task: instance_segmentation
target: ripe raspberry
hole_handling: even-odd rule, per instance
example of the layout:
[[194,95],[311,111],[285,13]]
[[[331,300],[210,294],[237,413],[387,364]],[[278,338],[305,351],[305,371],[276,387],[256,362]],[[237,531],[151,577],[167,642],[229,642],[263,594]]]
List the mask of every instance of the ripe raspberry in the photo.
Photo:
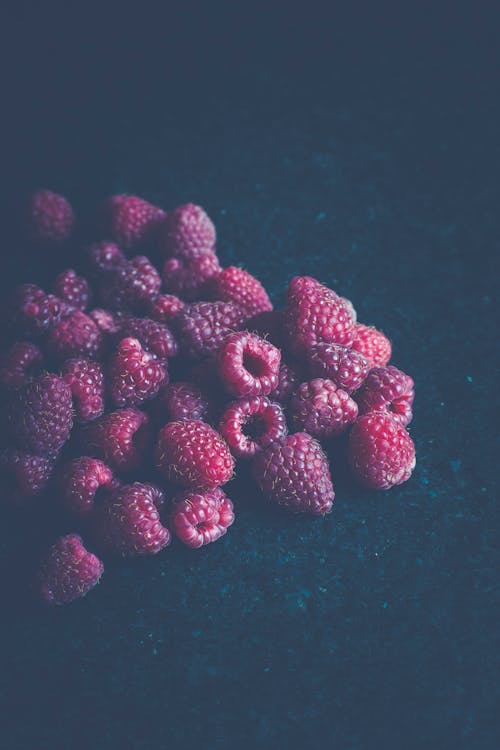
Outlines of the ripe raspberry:
[[287,295],[287,303],[284,313],[284,333],[289,348],[292,353],[298,356],[306,354],[316,343],[335,343],[350,347],[354,337],[354,324],[349,311],[345,304],[334,292],[311,277],[295,277],[290,283]]
[[160,323],[170,323],[185,306],[184,302],[174,295],[166,294],[162,294],[148,301],[146,309],[147,314],[154,320]]
[[103,563],[94,555],[85,549],[81,537],[75,534],[69,534],[61,538],[50,548],[42,561],[36,577],[36,585],[37,595],[44,603],[57,605],[69,603],[84,596],[100,581],[104,568]]
[[409,479],[416,463],[414,443],[405,429],[387,413],[381,412],[371,412],[358,418],[351,431],[349,443],[349,461],[355,476],[362,485],[372,489],[386,489],[399,484]]
[[320,515],[330,512],[334,498],[334,493],[327,458],[319,443],[307,433],[300,432],[288,436],[284,440],[273,443],[254,457],[252,465],[253,476],[262,491],[274,502],[294,512],[302,512]]
[[191,259],[213,250],[215,246],[216,236],[215,227],[210,219],[201,207],[193,204],[184,204],[168,214],[159,231],[159,245],[164,257],[182,257],[186,259]]
[[167,421],[206,420],[210,410],[210,404],[204,397],[201,390],[195,383],[179,381],[168,385],[162,390],[160,395],[161,401],[165,409]]
[[73,358],[65,361],[61,373],[63,379],[70,388],[74,401],[74,406],[77,420],[82,423],[94,420],[102,415],[104,411],[104,375],[101,365],[94,361],[83,358]]
[[266,339],[279,348],[284,347],[283,326],[283,312],[278,310],[272,310],[259,313],[246,321],[245,325],[248,330],[258,334],[261,337]]
[[111,356],[108,364],[107,377],[108,392],[114,405],[118,407],[139,405],[145,401],[154,398],[163,384],[167,381],[167,373],[165,367],[151,354],[145,351],[137,339],[129,337],[121,340],[116,350]]
[[101,278],[99,286],[100,299],[104,307],[119,311],[135,311],[140,312],[146,309],[151,300],[159,294],[161,287],[161,278],[156,269],[146,256],[136,256],[125,263],[119,265]]
[[53,285],[53,290],[54,294],[64,301],[71,307],[83,311],[87,309],[90,297],[90,288],[88,282],[84,277],[80,276],[72,269],[66,269],[57,276]]
[[356,396],[360,414],[365,414],[371,411],[387,412],[402,426],[408,425],[412,419],[412,406],[414,398],[414,383],[411,377],[393,366],[373,368],[367,377],[363,386]]
[[148,416],[143,412],[134,408],[125,408],[104,415],[100,418],[84,426],[81,431],[81,441],[84,452],[101,459],[117,472],[129,472],[139,468],[149,457],[152,436]]
[[119,488],[104,502],[96,504],[91,519],[91,527],[95,541],[103,551],[124,557],[155,554],[159,552],[171,542],[170,530],[163,526],[160,520],[159,508],[164,503],[163,492],[153,485],[136,482]]
[[16,342],[5,352],[0,357],[0,388],[3,390],[15,389],[29,382],[41,372],[43,363],[43,358],[42,353],[36,345],[29,342]]
[[244,314],[240,308],[231,303],[217,302],[200,302],[188,305],[179,313],[175,321],[175,328],[182,353],[190,359],[200,358],[214,353],[227,335],[240,327],[244,319]]
[[88,315],[94,322],[99,329],[104,334],[112,334],[117,332],[119,327],[119,319],[115,319],[115,316],[110,311],[99,308],[95,308],[89,312]]
[[60,320],[63,306],[63,302],[53,295],[48,295],[39,287],[33,284],[23,284],[15,289],[11,298],[7,316],[9,322],[18,336],[38,337],[45,333]]
[[227,529],[234,521],[233,505],[231,501],[219,487],[202,493],[191,491],[175,496],[170,518],[172,530],[179,539],[188,547],[197,548],[216,541],[226,533]]
[[43,456],[52,457],[58,453],[68,438],[73,424],[71,391],[62,378],[52,374],[46,374],[38,377],[17,391],[9,405],[9,418],[11,434],[21,449],[30,453]]
[[11,504],[24,504],[27,498],[31,498],[38,495],[46,488],[54,467],[54,461],[46,457],[25,453],[12,448],[8,448],[0,451],[0,472],[3,495]]
[[110,491],[116,488],[117,483],[110,468],[98,459],[82,456],[71,461],[63,467],[58,483],[59,496],[62,505],[68,512],[82,517],[90,513],[94,507],[97,492],[102,488]]
[[356,324],[354,331],[355,336],[352,344],[352,348],[360,352],[371,361],[373,366],[380,367],[386,366],[392,355],[392,347],[390,342],[384,334],[373,327],[369,327],[362,324]]
[[237,458],[251,458],[258,452],[272,443],[285,437],[287,433],[287,427],[284,413],[280,405],[272,402],[264,396],[255,396],[245,399],[234,401],[227,406],[221,418],[219,429],[229,446],[233,455]]
[[273,307],[268,295],[261,283],[247,271],[239,267],[231,266],[224,269],[210,284],[210,299],[231,302],[240,306],[249,318],[263,312],[271,311]]
[[333,437],[341,433],[356,420],[358,413],[358,407],[356,403],[347,392],[339,388],[330,380],[317,378],[310,381],[302,383],[292,396],[289,405],[289,412],[292,423],[295,429],[305,431],[317,439],[325,439]]
[[319,343],[312,348],[308,355],[309,372],[314,376],[327,378],[333,381],[336,385],[349,393],[356,391],[361,385],[367,376],[373,363],[359,352],[353,349],[334,344]]
[[226,390],[232,395],[238,397],[257,395],[267,395],[277,386],[281,356],[281,351],[268,342],[254,334],[244,331],[228,335],[223,342],[218,352],[218,359],[220,374]]
[[126,249],[140,245],[152,238],[160,225],[164,221],[166,214],[163,210],[138,197],[130,195],[115,195],[108,198],[101,207],[100,213],[101,225],[103,234]]
[[52,327],[48,335],[46,344],[48,353],[54,357],[57,361],[62,362],[69,358],[78,357],[86,357],[92,359],[99,359],[103,356],[104,346],[103,334],[91,318],[79,310],[67,314],[59,323]]
[[305,377],[302,365],[296,362],[289,361],[285,362],[282,358],[278,375],[278,382],[276,387],[271,391],[270,396],[273,400],[277,401],[283,405],[287,405],[294,391],[302,381],[304,383]]
[[109,242],[97,242],[88,247],[86,252],[88,268],[93,277],[103,277],[106,273],[116,269],[126,263],[126,258],[123,252],[115,243]]
[[29,200],[27,216],[29,237],[35,241],[59,244],[69,239],[74,225],[74,213],[69,201],[63,196],[48,190],[40,190],[32,194]]
[[166,260],[163,267],[163,286],[165,291],[173,295],[177,295],[185,300],[190,301],[208,296],[209,282],[218,276],[221,270],[218,258],[213,252],[207,252],[193,258],[174,257]]
[[204,488],[222,485],[229,481],[233,475],[234,461],[227,445],[219,433],[207,424],[197,419],[167,423],[159,432],[155,455],[156,464],[163,475],[169,480],[187,488]]
[[114,337],[116,342],[123,338],[130,337],[138,339],[144,349],[160,362],[164,362],[170,357],[176,356],[178,352],[178,345],[172,333],[168,327],[148,318],[128,317],[119,322],[117,333]]

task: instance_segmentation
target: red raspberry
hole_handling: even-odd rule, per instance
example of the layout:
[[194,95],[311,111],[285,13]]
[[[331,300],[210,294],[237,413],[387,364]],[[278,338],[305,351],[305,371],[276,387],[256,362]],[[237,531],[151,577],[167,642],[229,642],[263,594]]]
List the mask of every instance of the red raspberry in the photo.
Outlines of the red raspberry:
[[84,596],[100,581],[104,568],[103,563],[94,555],[85,549],[81,537],[75,534],[69,534],[61,538],[50,548],[42,561],[36,577],[36,585],[37,595],[44,603],[57,605],[69,603]]
[[54,461],[46,457],[26,453],[10,448],[0,451],[0,474],[2,478],[3,492],[4,497],[12,504],[23,504],[27,499],[38,495],[46,488],[54,467]]
[[164,257],[182,257],[188,259],[195,258],[214,249],[216,238],[215,226],[201,207],[193,204],[184,204],[168,214],[159,231],[159,245]]
[[172,333],[168,327],[148,318],[130,317],[124,319],[119,323],[117,333],[114,338],[119,341],[121,338],[130,337],[138,339],[144,349],[160,361],[164,362],[170,357],[176,356],[178,352],[178,345]]
[[109,491],[117,487],[117,483],[110,468],[98,459],[82,456],[71,461],[64,466],[58,482],[59,497],[63,507],[72,514],[82,517],[90,513],[94,507],[97,493],[102,487]]
[[287,433],[287,427],[284,413],[280,405],[272,402],[264,396],[254,396],[250,398],[234,401],[227,406],[221,418],[219,429],[229,446],[233,455],[237,458],[251,458],[258,452],[272,443],[285,437]]
[[144,412],[134,408],[125,408],[104,415],[100,418],[84,426],[81,432],[81,441],[84,452],[101,459],[117,472],[130,472],[140,467],[149,456],[152,435],[148,417]]
[[356,403],[347,392],[339,388],[330,380],[317,378],[310,381],[302,383],[292,396],[289,405],[289,412],[293,426],[298,430],[304,430],[317,439],[324,439],[333,437],[341,433],[356,420],[358,413],[358,407]]
[[372,489],[387,489],[395,485],[400,484],[409,479],[416,463],[414,443],[405,429],[387,413],[381,412],[371,412],[360,417],[356,422],[351,430],[349,443],[349,461],[355,476],[362,485]]
[[32,194],[29,201],[27,218],[30,238],[36,241],[54,243],[61,243],[69,239],[74,225],[74,213],[69,201],[63,196],[48,190],[40,190]]
[[204,420],[206,419],[210,409],[210,404],[204,397],[201,390],[195,383],[179,381],[167,385],[160,394],[162,404],[165,408],[167,421]]
[[33,284],[24,284],[15,289],[10,302],[8,318],[17,335],[25,335],[29,337],[37,337],[45,333],[61,319],[63,304],[61,300],[53,295],[48,295],[39,287]]
[[51,328],[47,338],[47,350],[59,363],[71,357],[87,357],[91,359],[99,359],[103,356],[104,346],[103,334],[91,318],[79,310],[75,310],[64,317],[61,321]]
[[228,335],[221,345],[218,354],[218,359],[220,374],[226,390],[232,395],[239,397],[255,395],[267,395],[277,386],[281,356],[280,350],[255,334],[244,331]]
[[414,398],[414,382],[410,376],[392,366],[375,368],[370,371],[361,390],[355,395],[359,408],[360,414],[365,414],[371,411],[387,412],[404,427],[412,421],[412,406]]
[[284,440],[275,442],[254,457],[252,465],[252,472],[261,490],[274,502],[294,512],[302,512],[320,515],[330,512],[334,498],[334,493],[327,458],[319,443],[307,433],[300,432],[288,436]]
[[115,317],[110,311],[100,308],[95,308],[89,312],[88,315],[94,322],[102,333],[107,334],[112,334],[117,332],[119,327],[119,323]]
[[184,302],[174,295],[166,294],[162,294],[148,301],[146,311],[149,316],[154,320],[160,323],[170,323],[185,306]]
[[135,311],[140,312],[146,309],[151,300],[159,294],[161,287],[161,278],[156,269],[146,256],[137,256],[118,266],[108,273],[102,276],[99,287],[101,302],[104,306],[117,311]]
[[128,337],[121,340],[116,350],[111,356],[108,364],[107,377],[108,390],[113,404],[118,407],[138,405],[155,397],[160,388],[167,380],[167,373],[165,367],[151,354],[145,351],[137,339]]
[[201,302],[188,305],[180,312],[175,321],[175,328],[178,335],[178,339],[181,350],[184,355],[191,359],[200,358],[214,353],[227,335],[240,327],[244,319],[244,314],[240,308],[231,303],[217,302]]
[[352,348],[361,353],[372,362],[373,366],[379,367],[387,364],[391,357],[392,351],[391,343],[383,333],[372,327],[369,327],[362,324],[356,324],[354,331],[355,336],[352,344]]
[[61,373],[63,379],[70,388],[73,397],[76,416],[79,422],[88,422],[100,417],[104,411],[104,375],[101,365],[94,361],[83,358],[71,358],[64,363]]
[[167,423],[160,431],[155,452],[156,464],[163,475],[169,480],[187,488],[204,488],[222,485],[229,481],[233,475],[234,461],[227,445],[220,434],[207,424],[198,419]]
[[183,493],[175,497],[170,517],[172,530],[179,539],[188,547],[197,548],[216,541],[226,533],[227,529],[234,521],[233,505],[231,501],[219,487],[202,493],[191,491]]
[[5,389],[15,389],[29,382],[41,372],[43,361],[42,353],[36,345],[29,342],[16,342],[5,352],[0,357],[0,388]]
[[208,295],[208,283],[220,274],[221,268],[217,256],[212,252],[206,252],[199,256],[191,259],[174,257],[166,260],[163,267],[163,286],[165,291],[189,301],[196,300]]
[[64,301],[71,307],[83,311],[87,309],[90,297],[90,290],[88,282],[85,278],[80,276],[72,269],[66,269],[57,276],[54,282],[53,287],[54,294]]
[[284,362],[282,358],[278,375],[278,382],[276,387],[271,391],[270,396],[273,400],[277,401],[283,405],[287,405],[294,391],[302,381],[304,383],[305,377],[302,365],[296,362]]
[[319,343],[312,348],[308,355],[309,372],[314,376],[327,378],[333,381],[336,385],[349,393],[356,391],[361,385],[367,376],[373,363],[359,352],[353,349],[334,344]]
[[335,343],[351,347],[354,336],[354,324],[349,310],[341,299],[330,289],[322,285],[315,279],[307,277],[295,277],[290,283],[287,295],[287,305],[284,312],[284,332],[290,351],[297,356],[306,354],[316,343]]
[[97,503],[91,518],[91,527],[95,541],[103,551],[124,557],[157,554],[171,542],[171,536],[169,530],[161,524],[159,509],[164,501],[163,492],[153,485],[136,482],[119,488],[104,502]]
[[11,433],[17,443],[22,450],[39,455],[51,457],[56,455],[68,439],[73,424],[71,391],[62,378],[52,374],[46,374],[38,377],[16,392],[10,404],[9,417]]
[[126,257],[120,248],[114,243],[105,241],[92,244],[86,251],[88,268],[93,277],[103,277],[106,273],[114,270],[126,263]]
[[265,311],[271,311],[273,307],[268,295],[261,283],[247,271],[239,267],[231,266],[224,269],[210,284],[210,299],[231,302],[240,306],[249,318]]
[[166,214],[163,210],[138,197],[130,195],[115,195],[108,198],[101,207],[100,216],[103,234],[126,249],[140,245],[149,240],[154,235],[160,224],[164,221]]
[[279,348],[284,347],[283,328],[283,311],[271,310],[269,311],[261,312],[247,320],[245,325],[248,330],[253,332],[266,339]]

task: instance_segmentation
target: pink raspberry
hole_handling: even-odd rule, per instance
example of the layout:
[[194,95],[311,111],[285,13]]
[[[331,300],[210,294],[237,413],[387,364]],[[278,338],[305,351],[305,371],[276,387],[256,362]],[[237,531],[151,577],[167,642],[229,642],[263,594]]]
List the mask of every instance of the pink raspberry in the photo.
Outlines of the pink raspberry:
[[161,279],[157,270],[146,256],[137,256],[113,269],[108,273],[103,275],[100,280],[99,288],[101,303],[107,308],[118,311],[133,311],[142,312],[159,293],[161,288]]
[[229,527],[234,521],[233,504],[220,487],[203,492],[189,491],[175,497],[170,517],[172,531],[186,546],[193,548],[198,548],[215,541],[224,535]]
[[100,359],[104,351],[104,339],[102,333],[91,318],[79,310],[75,310],[67,315],[58,323],[51,328],[46,341],[47,352],[59,362],[64,362],[67,358],[80,357],[86,357],[92,359]]
[[84,596],[100,581],[104,568],[103,563],[93,554],[87,551],[80,536],[72,533],[59,539],[50,547],[42,561],[36,577],[36,587],[37,595],[44,603],[57,605],[69,603]]
[[219,429],[230,448],[233,455],[237,458],[251,458],[258,452],[272,443],[285,437],[287,433],[287,427],[284,413],[280,405],[272,402],[264,396],[255,396],[235,401],[228,404],[221,418]]
[[164,257],[182,257],[186,259],[192,259],[213,250],[215,246],[216,236],[215,227],[210,219],[201,207],[193,204],[186,204],[178,207],[168,214],[159,231],[159,245]]
[[2,493],[7,501],[13,505],[25,503],[27,499],[37,496],[45,489],[53,472],[54,464],[53,459],[27,453],[10,448],[0,451],[0,475],[2,479]]
[[216,352],[222,342],[227,335],[240,327],[244,319],[244,314],[241,309],[232,303],[216,302],[201,302],[188,305],[179,313],[175,321],[175,328],[182,353],[190,359],[205,357]]
[[270,342],[279,348],[284,347],[283,324],[283,312],[279,310],[268,310],[257,314],[253,316],[246,321],[245,326],[249,331],[256,333]]
[[414,398],[414,383],[411,377],[392,365],[387,367],[375,368],[371,370],[362,387],[356,395],[356,399],[359,407],[360,414],[365,414],[372,411],[387,412],[404,427],[412,421],[412,406]]
[[156,297],[148,301],[146,309],[147,314],[154,320],[160,323],[170,323],[185,306],[184,302],[174,295],[168,294],[161,294]]
[[130,337],[138,339],[144,349],[161,362],[165,362],[170,357],[175,357],[178,352],[178,345],[172,333],[168,327],[148,318],[128,317],[119,322],[117,334],[114,338],[119,341],[121,338]]
[[330,380],[318,378],[301,384],[292,396],[289,405],[289,412],[292,423],[295,429],[305,431],[317,439],[325,439],[333,437],[341,433],[356,420],[358,413],[358,407],[356,403],[347,392],[339,388]]
[[193,258],[175,257],[167,259],[164,264],[162,277],[164,290],[172,295],[176,295],[187,301],[195,300],[208,296],[208,285],[211,280],[218,276],[221,270],[218,258],[213,252],[207,252]]
[[45,333],[60,320],[64,303],[53,295],[48,295],[39,287],[33,284],[24,284],[15,289],[11,298],[8,313],[8,320],[18,336],[38,337]]
[[58,488],[61,504],[68,512],[81,517],[88,515],[94,509],[96,494],[102,489],[109,491],[117,487],[117,483],[110,468],[98,459],[82,456],[71,461],[63,467],[58,483]]
[[135,408],[125,408],[104,415],[97,420],[85,425],[81,431],[81,440],[83,451],[102,460],[117,472],[129,472],[137,469],[146,462],[149,456],[152,438],[151,429],[147,415],[143,412]]
[[42,353],[36,345],[29,342],[16,342],[5,352],[0,357],[0,388],[4,390],[15,389],[29,382],[41,372],[43,363],[43,358]]
[[138,405],[155,397],[160,388],[167,380],[167,372],[164,366],[151,354],[145,351],[137,339],[128,337],[120,341],[115,352],[111,356],[108,364],[107,377],[107,384],[110,397],[114,405],[118,407]]
[[91,527],[96,544],[105,552],[123,557],[157,554],[171,542],[171,536],[169,530],[161,524],[159,509],[164,503],[163,491],[153,485],[136,482],[119,488],[104,502],[96,503],[91,519]]
[[232,478],[234,467],[234,460],[226,443],[218,432],[207,424],[197,419],[167,423],[159,432],[155,455],[156,464],[162,474],[169,480],[183,487],[200,489],[214,487],[225,484]]
[[313,346],[308,355],[309,372],[314,376],[327,378],[333,381],[336,385],[349,393],[356,391],[360,387],[367,376],[372,366],[372,362],[359,351],[335,344],[320,343]]
[[163,210],[140,198],[132,195],[115,195],[108,198],[101,207],[100,216],[103,234],[126,249],[140,245],[151,239],[160,225],[164,221],[166,214]]
[[115,270],[126,263],[126,257],[120,248],[113,242],[104,241],[92,244],[86,251],[87,263],[89,270],[93,277],[102,277],[108,272]]
[[261,283],[247,271],[239,267],[231,266],[224,269],[210,284],[210,299],[231,302],[240,306],[249,318],[263,312],[271,311],[273,307],[268,295]]
[[36,241],[58,244],[68,240],[73,231],[74,221],[74,214],[70,203],[65,197],[48,190],[39,190],[32,194],[29,200],[27,219],[30,238]]
[[80,422],[88,422],[100,417],[104,411],[104,395],[105,390],[104,381],[104,375],[101,365],[94,361],[83,358],[73,358],[65,361],[61,373],[63,379],[70,389],[73,397],[76,418]]
[[360,352],[371,361],[373,366],[379,367],[387,365],[392,353],[392,347],[390,342],[384,334],[373,327],[369,327],[362,324],[356,324],[354,331],[355,336],[352,344],[352,348]]
[[119,327],[119,319],[114,316],[110,311],[100,308],[95,308],[88,312],[88,315],[94,322],[99,329],[103,334],[112,334],[117,332]]
[[270,396],[273,400],[277,401],[283,405],[287,405],[293,393],[300,383],[305,381],[305,377],[302,365],[294,361],[289,361],[285,362],[282,358],[278,375],[278,381],[276,387],[271,391]]
[[168,385],[162,390],[160,395],[161,401],[165,409],[167,421],[206,420],[210,410],[210,404],[203,395],[199,387],[195,384],[190,382],[179,381]]
[[59,274],[56,278],[53,285],[53,290],[54,294],[64,301],[71,307],[83,311],[87,309],[90,297],[90,288],[88,282],[84,277],[80,276],[72,269],[66,269]]
[[322,515],[331,511],[334,495],[327,458],[319,443],[307,433],[301,432],[287,436],[283,441],[276,441],[255,456],[252,465],[253,475],[262,492],[266,494],[271,501],[291,511]]
[[255,334],[243,331],[227,335],[218,352],[219,371],[226,390],[232,395],[238,397],[257,395],[267,395],[277,386],[281,356],[280,350]]

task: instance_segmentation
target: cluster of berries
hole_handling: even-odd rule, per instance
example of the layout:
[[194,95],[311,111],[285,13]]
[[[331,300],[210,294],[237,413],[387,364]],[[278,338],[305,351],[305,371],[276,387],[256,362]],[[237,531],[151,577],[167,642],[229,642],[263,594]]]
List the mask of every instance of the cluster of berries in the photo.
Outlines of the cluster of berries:
[[[382,332],[357,322],[353,304],[310,276],[291,279],[284,309],[276,311],[261,283],[242,268],[219,266],[214,225],[201,208],[188,203],[168,213],[135,196],[118,195],[108,199],[97,214],[101,240],[85,248],[78,259],[83,275],[70,268],[57,275],[49,292],[29,283],[15,289],[6,310],[10,339],[0,358],[0,395],[6,440],[0,452],[0,484],[4,503],[26,509],[49,503],[79,531],[61,537],[46,551],[35,576],[37,597],[48,603],[65,603],[84,595],[100,580],[103,562],[83,545],[82,535],[98,554],[125,557],[159,553],[175,537],[192,548],[218,540],[234,521],[233,503],[222,488],[232,479],[236,462],[249,462],[255,483],[269,500],[291,511],[320,515],[331,511],[334,493],[325,446],[342,433],[348,432],[348,458],[354,477],[367,488],[386,489],[408,479],[415,465],[415,447],[405,428],[412,419],[413,379],[389,363],[392,345]],[[27,223],[32,239],[46,243],[66,242],[73,231],[74,213],[65,197],[41,190],[32,197]],[[153,260],[131,252],[146,248]]]

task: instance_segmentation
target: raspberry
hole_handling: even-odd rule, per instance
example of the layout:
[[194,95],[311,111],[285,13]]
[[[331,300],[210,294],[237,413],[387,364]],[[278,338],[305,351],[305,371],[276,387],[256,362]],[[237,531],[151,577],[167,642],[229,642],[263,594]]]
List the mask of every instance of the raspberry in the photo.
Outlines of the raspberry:
[[42,353],[36,345],[29,342],[16,342],[5,352],[0,357],[0,388],[5,389],[15,389],[29,382],[42,371],[43,359]]
[[145,200],[131,195],[115,195],[108,198],[101,207],[100,216],[103,234],[126,249],[140,245],[151,238],[164,220],[166,215],[164,211]]
[[64,317],[61,321],[51,328],[47,338],[47,350],[59,363],[71,357],[86,357],[92,359],[98,359],[102,357],[104,349],[104,343],[103,334],[91,318],[79,310],[75,310]]
[[71,391],[62,378],[52,374],[46,374],[38,377],[16,392],[10,404],[9,417],[11,434],[21,449],[29,453],[50,457],[57,455],[69,436],[73,423]]
[[104,411],[104,374],[101,366],[97,362],[83,358],[73,358],[65,361],[61,373],[64,381],[70,387],[74,402],[76,417],[79,422],[88,422],[100,417]]
[[232,395],[239,397],[255,395],[267,395],[277,386],[281,356],[281,351],[268,342],[256,335],[245,331],[230,334],[224,341],[218,353],[218,359],[220,374],[226,390]]
[[137,339],[129,337],[121,340],[116,350],[109,359],[107,374],[108,378],[107,384],[109,393],[113,404],[118,407],[139,405],[145,401],[154,398],[167,379],[167,373],[165,367],[151,354],[145,351]]
[[234,467],[234,460],[226,443],[218,432],[207,424],[198,419],[167,423],[160,431],[157,442],[155,457],[157,466],[163,475],[169,480],[187,488],[205,488],[223,485],[232,478]]
[[280,405],[272,402],[264,396],[253,396],[253,397],[236,401],[228,404],[221,418],[219,429],[222,435],[227,442],[233,455],[237,458],[251,458],[258,452],[272,443],[285,437],[287,433],[287,428],[285,416]]
[[48,190],[40,190],[31,195],[28,207],[28,227],[30,238],[36,241],[60,244],[70,238],[74,224],[74,213],[69,201],[63,196]]
[[277,401],[283,405],[287,405],[293,392],[300,383],[305,379],[302,366],[298,363],[289,361],[287,362],[281,360],[278,376],[278,381],[276,387],[271,391],[270,396],[273,400]]
[[357,419],[358,407],[356,403],[347,392],[339,388],[330,380],[317,378],[310,381],[302,383],[292,396],[289,405],[289,413],[294,429],[307,431],[311,435],[318,439],[324,439],[336,436],[342,432]]
[[184,307],[185,303],[174,295],[166,294],[161,294],[154,298],[149,300],[146,307],[147,314],[154,320],[160,323],[170,323]]
[[100,308],[95,308],[89,312],[88,315],[94,322],[101,332],[105,334],[112,334],[118,332],[119,324],[113,315],[110,311]]
[[391,343],[383,333],[372,327],[369,327],[362,324],[356,324],[354,331],[355,336],[352,344],[352,348],[361,353],[372,362],[373,366],[382,367],[386,365],[391,358],[392,350]]
[[39,287],[33,284],[24,284],[15,289],[11,299],[8,314],[8,318],[17,335],[25,335],[29,337],[37,337],[45,333],[60,320],[63,306],[63,302],[53,295],[48,295]]
[[95,541],[103,551],[124,557],[155,554],[159,552],[171,542],[170,530],[163,526],[160,520],[159,508],[164,503],[163,492],[153,485],[136,482],[119,488],[104,502],[97,503],[91,518],[91,527]]
[[287,305],[284,312],[284,333],[290,351],[297,356],[305,355],[316,343],[335,343],[350,347],[354,337],[354,324],[349,310],[341,299],[334,292],[311,277],[295,277],[290,283],[287,295]]
[[102,460],[117,472],[129,472],[138,468],[145,462],[149,454],[152,435],[148,417],[144,412],[134,408],[125,408],[104,415],[100,418],[84,426],[81,432],[81,440],[83,451]]
[[181,494],[175,497],[170,519],[173,532],[187,547],[198,548],[215,541],[226,533],[227,529],[234,521],[233,504],[220,487],[201,493],[190,491]]
[[373,363],[359,352],[355,350],[335,344],[318,343],[312,348],[308,355],[309,372],[314,376],[327,378],[333,381],[336,385],[349,393],[356,391],[361,385],[367,376]]
[[53,293],[73,308],[83,311],[87,309],[90,297],[90,290],[88,282],[85,278],[80,276],[72,269],[66,269],[57,276],[53,285]]
[[349,461],[353,472],[360,484],[372,489],[386,489],[399,484],[409,479],[416,463],[414,443],[405,429],[387,413],[381,412],[371,412],[360,417],[356,422],[351,430],[349,443]]
[[168,214],[159,231],[159,245],[164,257],[182,257],[186,259],[198,258],[201,254],[211,252],[215,246],[216,236],[215,227],[210,219],[201,207],[193,204],[186,204],[178,207]]
[[163,268],[163,286],[166,292],[180,297],[188,301],[196,300],[208,295],[209,282],[220,274],[221,268],[217,256],[212,252],[207,252],[197,257],[191,258],[170,258],[165,261]]
[[387,412],[402,426],[408,425],[412,419],[412,406],[414,398],[414,383],[411,377],[393,366],[373,368],[367,377],[363,386],[356,396],[360,414],[365,414],[371,411]]
[[114,338],[118,340],[122,338],[129,337],[138,339],[144,349],[160,361],[165,362],[167,358],[176,356],[178,352],[178,345],[172,333],[168,327],[148,318],[128,317],[119,323],[117,334]]
[[334,495],[327,458],[319,443],[307,433],[300,432],[288,436],[282,441],[276,441],[254,457],[252,464],[252,473],[261,490],[274,502],[294,512],[303,512],[318,515],[323,515],[331,511]]
[[87,259],[87,263],[90,273],[95,277],[103,277],[106,273],[116,269],[126,263],[126,258],[123,252],[115,243],[109,242],[99,242],[91,245],[86,251]]
[[116,487],[117,483],[110,468],[98,459],[82,456],[71,461],[64,466],[58,482],[58,487],[61,504],[66,510],[75,515],[83,517],[91,512],[94,507],[97,492],[102,488],[110,490]]
[[12,504],[25,502],[26,498],[30,498],[38,495],[46,488],[54,467],[54,461],[46,457],[26,453],[10,448],[0,451],[0,473],[2,480],[4,495]]
[[44,603],[57,605],[69,603],[86,595],[99,581],[104,570],[103,563],[94,555],[85,549],[81,537],[75,534],[69,534],[57,540],[55,544],[51,546],[42,561],[36,577],[36,585],[37,595]]
[[240,306],[249,318],[263,312],[272,311],[273,307],[265,289],[259,281],[244,269],[235,266],[231,266],[224,269],[210,284],[210,299],[231,302]]
[[102,276],[99,287],[101,302],[104,306],[117,311],[135,311],[140,312],[145,309],[152,299],[157,296],[161,288],[161,278],[156,269],[146,256],[136,256],[127,262],[117,266],[108,273]]
[[283,311],[271,310],[269,311],[261,312],[247,320],[245,324],[246,328],[251,331],[268,340],[277,347],[282,348],[284,344],[283,331]]
[[209,412],[210,407],[209,403],[204,397],[201,391],[195,383],[179,381],[165,386],[161,394],[161,399],[162,403],[165,408],[167,421],[205,420]]
[[219,347],[225,337],[240,327],[244,319],[244,315],[241,309],[232,303],[216,302],[201,302],[188,305],[179,313],[175,321],[175,328],[182,353],[189,358],[194,359],[213,354]]

